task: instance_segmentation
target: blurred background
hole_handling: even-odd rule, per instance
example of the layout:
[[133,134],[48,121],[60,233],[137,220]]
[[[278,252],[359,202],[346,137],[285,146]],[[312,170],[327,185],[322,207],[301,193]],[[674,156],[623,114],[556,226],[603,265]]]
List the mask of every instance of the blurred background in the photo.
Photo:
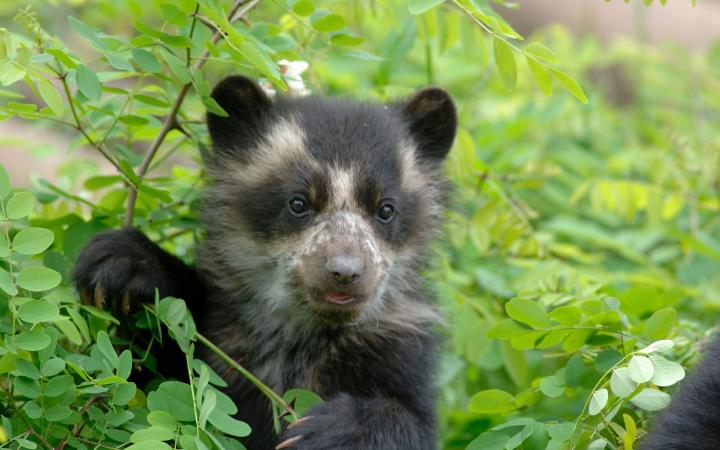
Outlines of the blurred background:
[[[647,430],[655,412],[668,404],[667,384],[647,384],[657,402],[635,401],[611,393],[606,417],[588,413],[588,401],[629,353],[655,340],[671,339],[675,345],[672,360],[691,369],[720,311],[720,1],[669,0],[666,5],[638,0],[528,0],[489,2],[529,42],[540,42],[555,51],[557,66],[578,80],[590,102],[584,105],[564,90],[557,78],[551,95],[544,94],[517,50],[517,87],[506,89],[494,65],[492,35],[450,1],[418,15],[409,15],[407,1],[314,2],[342,16],[349,34],[338,40],[313,30],[307,19],[292,12],[295,1],[263,0],[249,16],[246,27],[271,50],[273,59],[308,61],[305,83],[315,93],[382,101],[402,98],[423,85],[436,84],[448,89],[459,103],[460,130],[446,170],[455,185],[444,234],[427,277],[447,318],[440,375],[442,441],[444,449],[564,449],[574,429],[581,435],[579,448],[629,449]],[[26,120],[13,113],[0,116],[0,162],[7,167],[15,185],[29,188],[41,199],[42,223],[56,233],[56,266],[66,283],[77,251],[95,231],[121,225],[127,191],[120,177],[103,177],[117,172],[72,128],[52,120]],[[37,21],[98,74],[105,87],[101,101],[87,102],[86,121],[100,137],[138,76],[132,66],[125,71],[109,66],[87,36],[105,32],[119,42],[138,35],[137,18],[159,29],[187,31],[187,15],[173,16],[173,7],[163,0],[0,1],[0,26],[32,38],[37,29],[13,17],[29,4]],[[149,173],[149,183],[173,198],[173,202],[152,191],[138,202],[136,224],[165,247],[192,262],[197,228],[196,188],[202,185],[201,153],[207,141],[203,125],[205,106],[194,93],[185,103],[180,118],[190,137],[173,130]],[[157,104],[136,102],[108,137],[114,155],[136,168],[156,134],[179,85],[165,72],[149,76],[143,93],[158,99]],[[258,74],[245,61],[229,58],[225,46],[213,51],[202,73],[210,85],[228,73]],[[0,88],[0,114],[19,98],[44,106],[24,83]],[[529,301],[540,306],[534,321],[512,307]],[[68,27],[69,14],[96,30],[82,34]],[[200,26],[198,42],[208,41],[211,32]],[[176,2],[185,11],[193,11],[193,0]]]
[[[630,39],[656,46],[679,47],[692,53],[710,50],[720,37],[720,0],[701,0],[695,6],[689,1],[674,0],[661,7],[647,8],[639,1],[632,2],[596,0],[587,1],[573,0],[517,0],[513,8],[497,8],[508,21],[523,35],[529,35],[538,30],[552,26],[558,26],[579,38],[588,39],[610,48],[614,42]],[[28,185],[31,173],[51,178],[56,175],[55,167],[63,162],[72,140],[67,133],[51,128],[38,133],[34,125],[19,119],[0,121],[0,142],[3,159],[16,185]],[[65,18],[68,14],[83,14],[83,10],[98,7],[91,1],[20,1],[6,0],[0,6],[0,25],[13,29],[12,19],[21,7],[33,5],[47,28],[72,44],[80,44],[78,37],[72,34]],[[112,32],[129,36],[133,33],[131,15],[122,20],[122,15],[134,10],[143,10],[137,2],[135,7],[123,8],[123,2],[112,2],[116,6],[105,10],[113,12],[103,17],[93,17],[102,29],[110,28]],[[610,69],[598,75],[593,81],[610,84],[608,94],[618,99],[630,95],[627,74]],[[92,152],[79,148],[80,155],[94,160]],[[373,1],[358,2],[370,8]]]

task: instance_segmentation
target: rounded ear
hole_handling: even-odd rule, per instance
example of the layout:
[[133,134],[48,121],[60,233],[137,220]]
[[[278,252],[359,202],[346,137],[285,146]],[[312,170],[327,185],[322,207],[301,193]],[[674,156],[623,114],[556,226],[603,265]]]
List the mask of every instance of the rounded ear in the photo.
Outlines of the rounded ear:
[[418,91],[407,100],[403,105],[404,114],[409,123],[409,130],[418,148],[418,152],[421,157],[436,161],[442,160],[450,150],[456,133],[457,123],[457,114],[453,100],[447,92],[437,87],[428,87]]
[[271,101],[257,83],[247,77],[235,75],[225,78],[213,89],[211,96],[223,109],[229,115],[225,117],[208,112],[207,117],[207,122],[210,135],[217,150],[244,148],[258,135],[260,125],[272,106]]

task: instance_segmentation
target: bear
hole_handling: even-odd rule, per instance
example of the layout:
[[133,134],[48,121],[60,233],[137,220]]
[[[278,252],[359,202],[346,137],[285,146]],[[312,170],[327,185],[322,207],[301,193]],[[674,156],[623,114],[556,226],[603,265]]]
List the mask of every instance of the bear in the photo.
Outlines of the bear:
[[720,341],[717,335],[708,345],[702,359],[687,378],[682,382],[674,394],[668,407],[662,411],[651,427],[649,434],[640,443],[640,449],[645,450],[713,450],[720,448]]
[[[194,268],[182,263],[134,228],[106,231],[94,236],[80,254],[74,276],[81,296],[125,313],[154,300],[155,293],[184,299],[197,322],[198,330],[275,391],[281,393],[292,388],[310,389],[326,400],[276,436],[270,402],[239,373],[229,372],[225,363],[207,349],[198,349],[200,357],[227,380],[226,392],[239,407],[237,418],[250,424],[253,432],[243,442],[249,450],[288,448],[301,450],[344,449],[437,449],[435,372],[441,317],[423,278],[431,242],[440,228],[449,185],[443,173],[443,163],[452,146],[457,128],[456,107],[448,92],[436,87],[423,88],[402,102],[383,104],[320,96],[270,98],[252,79],[238,75],[224,78],[210,94],[228,115],[208,113],[207,123],[214,150],[206,163],[209,180],[200,214],[204,233]],[[160,367],[168,373],[182,373],[185,358],[165,358]]]

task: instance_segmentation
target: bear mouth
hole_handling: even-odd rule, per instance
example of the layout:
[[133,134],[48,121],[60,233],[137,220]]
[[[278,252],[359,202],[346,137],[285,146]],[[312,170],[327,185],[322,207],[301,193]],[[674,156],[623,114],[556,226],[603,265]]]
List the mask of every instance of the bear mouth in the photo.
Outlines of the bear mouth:
[[355,296],[351,294],[339,292],[329,292],[324,295],[324,299],[329,302],[338,305],[347,305],[353,303],[357,301]]
[[369,296],[359,292],[338,291],[333,289],[312,289],[308,294],[306,298],[307,303],[317,316],[330,323],[341,324],[353,321],[364,311],[370,298]]

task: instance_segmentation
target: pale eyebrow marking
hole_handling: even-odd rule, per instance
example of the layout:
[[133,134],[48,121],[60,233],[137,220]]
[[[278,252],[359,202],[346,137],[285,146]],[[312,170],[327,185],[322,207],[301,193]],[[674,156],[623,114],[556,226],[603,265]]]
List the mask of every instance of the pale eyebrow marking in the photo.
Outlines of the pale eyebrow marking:
[[354,195],[356,178],[354,169],[345,169],[334,166],[328,168],[327,171],[331,184],[331,190],[330,207],[336,210],[339,210],[357,207]]

